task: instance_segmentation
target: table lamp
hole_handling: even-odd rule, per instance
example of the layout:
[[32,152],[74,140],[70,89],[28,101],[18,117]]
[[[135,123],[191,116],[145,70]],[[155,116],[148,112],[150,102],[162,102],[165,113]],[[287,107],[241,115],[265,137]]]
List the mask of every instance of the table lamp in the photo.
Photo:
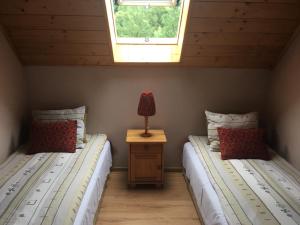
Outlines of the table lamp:
[[138,107],[138,115],[143,116],[144,116],[145,120],[145,129],[144,133],[141,134],[141,136],[146,137],[150,137],[151,135],[151,133],[149,133],[148,118],[150,116],[151,116],[155,115],[156,111],[154,97],[152,93],[153,92],[143,92],[140,97],[140,99]]

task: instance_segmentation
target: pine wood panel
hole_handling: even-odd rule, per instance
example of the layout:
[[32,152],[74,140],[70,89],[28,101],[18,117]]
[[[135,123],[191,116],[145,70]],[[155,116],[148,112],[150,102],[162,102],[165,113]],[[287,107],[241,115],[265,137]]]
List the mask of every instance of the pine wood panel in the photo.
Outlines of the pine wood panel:
[[48,54],[44,55],[40,54],[28,54],[20,55],[19,53],[19,56],[22,61],[25,65],[33,65],[31,64],[38,65],[74,65],[89,66],[96,65],[94,66],[99,66],[112,65],[112,56],[84,56],[66,55],[62,55]]
[[250,3],[248,2],[253,3],[290,3],[297,4],[300,2],[297,0],[195,0],[192,2],[233,2]]
[[191,11],[191,17],[214,18],[254,18],[275,19],[273,18],[280,19],[299,19],[300,16],[299,9],[300,11],[299,4],[283,4],[273,3],[275,4],[267,3],[251,3],[247,2],[243,3],[229,2],[194,2]]
[[170,172],[166,174],[166,182],[163,189],[144,188],[132,189],[127,189],[126,172],[112,172],[108,181],[107,185],[95,224],[98,225],[177,225],[201,225],[200,221],[183,177],[181,173]]
[[[277,56],[273,56],[269,58],[255,56],[241,55],[237,55],[235,56],[182,56],[182,59],[180,63],[157,63],[152,65],[159,66],[190,66],[205,67],[228,68],[268,68],[268,69],[272,68],[277,60]],[[22,61],[26,65],[70,65],[93,66],[128,65],[132,65],[132,64],[127,63],[123,64],[117,63],[118,64],[113,63],[113,59],[112,56],[89,56],[61,55],[49,54],[45,55],[39,54],[29,54],[19,55]],[[135,63],[134,65],[139,66],[145,66],[150,64],[144,63]]]
[[185,39],[185,44],[208,45],[251,45],[258,46],[256,45],[267,46],[284,46],[291,36],[287,34],[279,34],[257,33],[218,33],[220,32],[210,33],[204,32],[202,33],[187,33]]
[[66,16],[50,15],[52,16],[44,15],[0,15],[0,22],[4,25],[11,28],[20,29],[32,29],[55,30],[60,29],[71,30],[107,30],[106,22],[104,17],[100,16]]
[[31,42],[33,43],[18,43],[16,46],[16,51],[22,55],[29,54],[44,54],[42,55],[51,54],[66,55],[89,56],[96,56],[111,55],[111,51],[110,47],[106,44],[98,44],[82,43],[84,44],[78,43],[37,43]]
[[[300,0],[191,0],[190,16],[184,41],[181,63],[170,64],[176,66],[227,67],[269,68],[275,65],[285,46],[299,25],[300,15]],[[104,2],[96,0],[50,0],[12,0],[0,2],[0,23],[4,25],[19,56],[23,63],[30,65],[120,65],[113,62]]]
[[298,21],[294,20],[279,20],[275,19],[271,20],[267,19],[237,19],[225,18],[227,19],[219,18],[192,18],[190,21],[190,32],[236,32],[267,33],[280,34],[285,33],[289,34],[293,32],[298,25]]
[[14,28],[9,30],[9,33],[12,39],[16,43],[26,43],[30,42],[30,43],[34,42],[41,43],[39,42],[55,43],[60,42],[81,43],[104,43],[108,44],[109,38],[108,33],[103,31],[87,31],[65,30],[37,30],[19,29]]
[[0,14],[31,14],[54,15],[74,15],[95,16],[104,16],[105,12],[104,1],[102,0],[83,0],[85,1],[79,0],[5,0],[1,1]]
[[228,67],[243,68],[272,68],[277,59],[278,56],[274,56],[271,58],[258,57],[257,55],[256,57],[250,56],[210,56],[212,57],[206,56],[192,57],[184,56],[186,57],[182,57],[182,61],[181,64],[184,65],[188,66],[195,65],[202,67],[209,67],[224,68]]
[[281,47],[277,47],[269,46],[270,47],[263,46],[239,45],[234,46],[228,45],[221,46],[215,45],[216,46],[212,45],[213,46],[207,45],[185,45],[183,51],[183,56],[237,56],[250,56],[254,57],[259,56],[266,58],[272,57],[275,55],[279,55],[281,51]]

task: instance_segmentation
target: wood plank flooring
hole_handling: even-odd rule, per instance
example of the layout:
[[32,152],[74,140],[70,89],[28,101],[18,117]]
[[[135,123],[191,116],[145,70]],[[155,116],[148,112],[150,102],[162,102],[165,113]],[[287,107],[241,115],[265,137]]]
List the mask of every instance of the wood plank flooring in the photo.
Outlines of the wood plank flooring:
[[156,189],[148,186],[139,187],[135,189],[127,189],[127,172],[112,172],[108,181],[96,221],[96,225],[177,225],[201,225],[200,221],[190,195],[188,191],[182,174],[178,172],[172,172],[166,173],[166,183],[164,189]]

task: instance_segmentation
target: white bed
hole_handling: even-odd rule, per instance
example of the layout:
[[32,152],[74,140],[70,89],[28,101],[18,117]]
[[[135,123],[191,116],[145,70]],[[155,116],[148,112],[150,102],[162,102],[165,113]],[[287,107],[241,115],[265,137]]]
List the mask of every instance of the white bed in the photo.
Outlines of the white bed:
[[94,173],[91,178],[90,182],[85,193],[80,207],[75,220],[74,225],[92,225],[94,221],[95,217],[103,191],[104,190],[107,177],[109,175],[112,164],[111,146],[109,141],[106,141],[102,152],[100,156],[96,167]]
[[228,224],[226,220],[217,195],[211,184],[205,171],[200,160],[197,155],[191,143],[187,142],[184,146],[183,151],[183,166],[185,170],[185,175],[188,179],[190,183],[194,196],[196,203],[201,214],[201,216],[205,225],[223,225]]
[[205,225],[235,225],[239,224],[264,225],[293,225],[300,224],[300,173],[284,159],[270,149],[271,160],[267,161],[258,159],[241,159],[221,160],[220,152],[212,152],[207,142],[207,137],[202,136],[189,136],[189,142],[184,145],[183,154],[183,165],[186,177],[193,196],[195,204],[202,218]]
[[0,165],[1,174],[0,177],[0,224],[11,225],[35,224],[52,225],[90,225],[94,224],[94,220],[110,169],[112,165],[111,146],[105,134],[96,134],[94,135],[87,135],[87,142],[84,149],[77,149],[75,153],[39,153],[31,155],[26,155],[22,149],[18,149],[6,162]]

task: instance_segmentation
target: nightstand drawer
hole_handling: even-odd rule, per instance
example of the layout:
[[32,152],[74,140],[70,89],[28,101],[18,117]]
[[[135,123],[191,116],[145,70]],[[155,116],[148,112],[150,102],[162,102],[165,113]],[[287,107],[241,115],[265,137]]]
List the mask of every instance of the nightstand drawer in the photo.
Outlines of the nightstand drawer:
[[156,153],[160,154],[163,149],[163,145],[161,144],[131,144],[130,146],[132,153],[154,153],[152,154]]

